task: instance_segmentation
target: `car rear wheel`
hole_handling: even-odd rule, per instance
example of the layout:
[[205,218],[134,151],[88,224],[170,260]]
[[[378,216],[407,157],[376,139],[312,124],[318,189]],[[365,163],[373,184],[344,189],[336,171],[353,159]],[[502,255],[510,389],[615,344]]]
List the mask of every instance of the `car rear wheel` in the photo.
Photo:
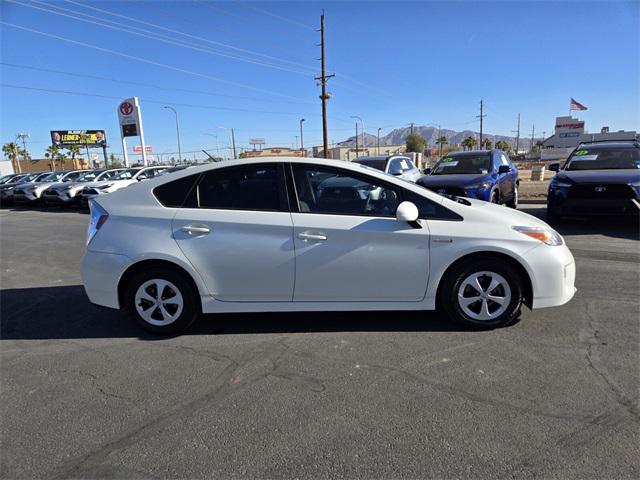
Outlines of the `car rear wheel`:
[[493,203],[497,204],[499,203],[499,199],[498,194],[495,190],[491,192],[490,198],[490,202]]
[[518,185],[514,185],[514,188],[512,198],[507,202],[507,206],[511,208],[517,208],[518,204]]
[[503,327],[512,324],[520,314],[523,297],[522,281],[517,271],[505,261],[494,258],[473,260],[457,266],[446,274],[441,290],[441,305],[450,318],[466,326],[478,329],[487,329]]
[[154,333],[165,334],[176,333],[185,329],[197,318],[198,310],[196,293],[190,283],[183,275],[170,269],[158,268],[150,268],[134,276],[128,284],[126,292],[126,308],[132,318],[146,330]]

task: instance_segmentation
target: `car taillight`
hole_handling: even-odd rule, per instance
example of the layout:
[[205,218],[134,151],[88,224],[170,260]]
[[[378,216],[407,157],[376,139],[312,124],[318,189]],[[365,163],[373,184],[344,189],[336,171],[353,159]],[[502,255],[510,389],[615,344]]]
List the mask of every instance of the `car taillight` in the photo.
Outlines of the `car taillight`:
[[90,221],[88,226],[87,235],[87,245],[89,244],[96,234],[100,228],[104,225],[107,220],[109,216],[108,212],[102,207],[94,200],[89,200],[90,216]]

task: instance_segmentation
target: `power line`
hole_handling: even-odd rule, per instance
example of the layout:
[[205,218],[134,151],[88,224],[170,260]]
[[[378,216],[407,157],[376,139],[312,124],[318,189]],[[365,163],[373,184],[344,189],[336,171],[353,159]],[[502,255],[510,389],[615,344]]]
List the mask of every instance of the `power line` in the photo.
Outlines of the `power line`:
[[288,95],[270,91],[255,87],[197,72],[170,65],[117,51],[56,35],[3,21],[0,21],[1,24],[32,33],[89,48],[144,63],[191,75],[196,76],[242,88],[244,88],[268,94],[296,100],[301,99],[294,97]]
[[[31,1],[50,7],[49,9],[25,3],[15,0],[6,0],[9,2],[25,7],[43,11],[52,14],[91,24],[97,25],[101,27],[123,32],[130,34],[197,51],[257,65],[263,66],[301,75],[309,75],[312,73],[298,70],[259,60],[238,56],[193,43],[180,40],[148,30],[128,25],[125,27],[118,24],[114,25],[114,21],[86,14],[81,12],[73,11],[74,14],[83,16],[88,18],[82,18],[68,13],[63,8],[33,0]],[[62,12],[51,10],[52,8],[64,11]]]
[[296,102],[281,100],[272,100],[261,97],[252,97],[217,93],[205,91],[163,86],[140,82],[131,81],[101,76],[84,74],[72,71],[61,71],[52,69],[42,68],[30,65],[25,65],[0,62],[0,65],[43,72],[97,80],[107,81],[122,84],[127,84],[154,88],[162,90],[183,92],[227,98],[239,99],[274,103],[297,104],[314,104],[312,101]]
[[315,28],[311,26],[292,19],[287,18],[259,8],[254,6],[246,5],[242,2],[238,0],[235,0],[237,4],[241,5],[242,7],[250,9],[267,15],[272,17],[289,23],[295,25],[308,29],[315,32]]
[[[198,108],[231,111],[235,112],[256,113],[279,115],[309,115],[309,113],[293,112],[284,112],[260,110],[255,110],[238,108],[196,104],[179,103],[163,100],[157,100],[145,98],[144,101],[148,103],[152,103],[193,108]],[[51,93],[64,94],[78,96],[92,97],[116,100],[121,100],[121,97],[100,94],[59,90],[28,86],[2,83],[0,87],[44,92]]]

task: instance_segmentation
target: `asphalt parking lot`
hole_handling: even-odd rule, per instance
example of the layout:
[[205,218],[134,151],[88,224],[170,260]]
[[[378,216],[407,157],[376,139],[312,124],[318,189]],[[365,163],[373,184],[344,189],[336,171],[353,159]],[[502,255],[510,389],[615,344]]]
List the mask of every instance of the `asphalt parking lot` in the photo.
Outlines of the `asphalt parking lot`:
[[[207,316],[182,336],[162,339],[146,336],[120,313],[90,305],[80,284],[79,265],[84,245],[87,215],[70,211],[0,210],[1,284],[1,414],[0,475],[4,478],[640,478],[640,417],[638,403],[640,380],[640,247],[638,225],[597,221],[573,222],[560,229],[577,259],[577,294],[573,301],[560,308],[524,312],[522,320],[510,328],[485,332],[463,331],[434,313],[312,313]],[[524,210],[543,216],[543,205],[524,206]]]

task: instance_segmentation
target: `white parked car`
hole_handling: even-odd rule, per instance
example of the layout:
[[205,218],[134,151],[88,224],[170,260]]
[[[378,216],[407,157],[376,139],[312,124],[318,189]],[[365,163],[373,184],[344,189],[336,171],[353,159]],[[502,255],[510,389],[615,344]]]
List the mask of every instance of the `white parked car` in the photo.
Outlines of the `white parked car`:
[[386,173],[403,179],[408,181],[415,182],[423,176],[415,165],[409,156],[395,155],[360,157],[352,161],[381,171]]
[[95,169],[86,171],[73,182],[61,183],[56,183],[44,190],[42,195],[45,205],[69,205],[79,203],[83,189],[90,183],[105,181],[116,176],[125,169]]
[[54,185],[62,185],[66,183],[74,182],[88,170],[72,170],[70,171],[60,171],[52,172],[43,178],[39,177],[36,181],[29,183],[17,185],[13,194],[13,201],[17,204],[32,204],[42,202],[43,192]]
[[490,328],[508,325],[519,316],[522,303],[533,309],[562,305],[574,296],[575,263],[561,236],[542,221],[522,212],[478,200],[446,198],[416,185],[354,163],[313,159],[287,158],[265,158],[194,167],[132,186],[112,194],[92,199],[86,252],[82,265],[82,279],[91,302],[115,309],[126,308],[141,325],[154,332],[175,332],[188,326],[201,313],[275,311],[361,310],[432,310],[440,307],[451,317],[473,327]]
[[86,205],[89,198],[97,195],[101,195],[119,190],[140,181],[152,178],[160,174],[168,168],[167,166],[156,166],[152,167],[136,167],[124,169],[112,178],[91,182],[85,185],[82,191],[81,204]]

